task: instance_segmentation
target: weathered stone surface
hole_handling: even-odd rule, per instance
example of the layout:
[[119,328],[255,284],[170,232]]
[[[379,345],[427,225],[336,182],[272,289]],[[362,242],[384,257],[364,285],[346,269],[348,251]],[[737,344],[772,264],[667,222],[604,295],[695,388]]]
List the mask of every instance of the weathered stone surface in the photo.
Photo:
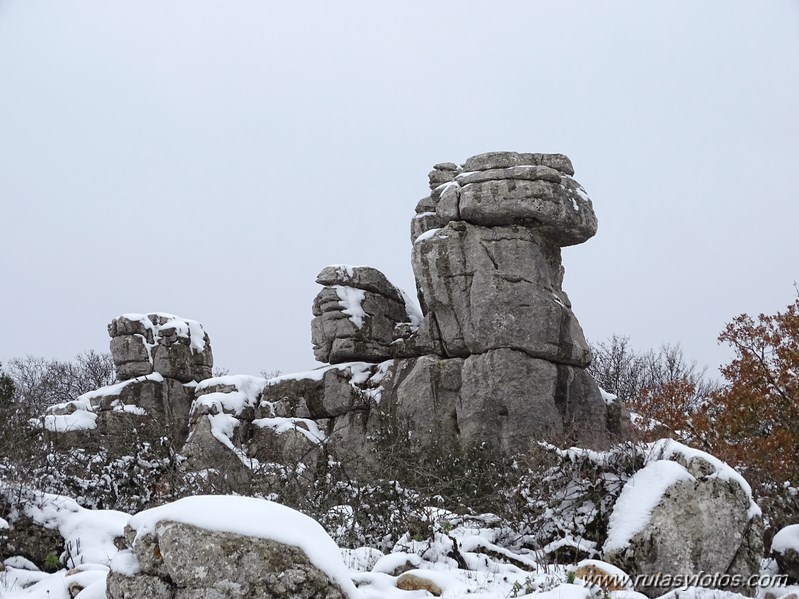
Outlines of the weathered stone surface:
[[444,224],[434,210],[429,212],[423,212],[415,215],[411,221],[411,243],[415,242],[418,237],[430,230],[440,228]]
[[[130,577],[114,571],[107,579],[107,594],[112,599],[126,599],[134,597],[178,598],[242,598],[273,599],[277,597],[290,597],[298,599],[344,599],[347,595],[340,585],[352,583],[335,581],[325,571],[314,565],[304,551],[298,547],[271,539],[203,528],[194,524],[172,521],[167,518],[158,521],[153,530],[137,535],[129,524],[125,533],[126,542],[135,556],[140,572]],[[331,541],[319,526],[319,534],[332,546]],[[203,504],[209,498],[189,498]],[[255,500],[249,499],[247,506],[250,510]],[[261,530],[264,523],[254,522]],[[265,517],[273,511],[264,511]]]
[[[539,231],[552,244],[560,247],[578,244],[590,239],[597,232],[597,220],[590,200],[576,188],[570,189],[565,185],[544,180],[503,179],[477,182],[459,188],[458,213],[459,219],[483,226],[494,226],[524,224]],[[437,207],[437,215],[443,217],[440,211],[441,201]]]
[[268,419],[254,420],[251,434],[249,438],[250,456],[261,462],[284,464],[295,466],[301,464],[305,467],[304,472],[309,480],[314,480],[318,465],[324,461],[324,453],[322,445],[322,439],[314,434],[310,429],[311,421],[304,421],[300,419],[294,419],[293,426],[283,422],[278,426],[272,425]]
[[290,376],[280,377],[269,382],[264,389],[262,403],[281,404],[283,410],[290,411],[292,416],[305,417],[296,411],[306,409],[310,418],[323,419],[337,416],[355,409],[365,409],[370,392],[379,384],[370,380],[380,366],[360,363],[349,364],[345,363],[317,372],[304,373],[295,378]]
[[376,269],[371,267],[357,266],[353,267],[337,265],[324,267],[317,277],[316,282],[321,285],[326,286],[342,285],[372,292],[386,297],[399,303],[404,302],[401,294],[395,286],[389,282],[383,273]]
[[[452,163],[436,164],[429,176],[432,192],[418,203],[411,224],[412,260],[423,316],[420,323],[401,322],[404,297],[396,298],[393,285],[374,269],[335,266],[324,269],[317,281],[325,287],[315,299],[312,333],[316,358],[325,362],[399,360],[390,370],[391,376],[380,385],[384,403],[378,408],[351,395],[345,380],[349,375],[328,374],[317,382],[285,383],[307,389],[288,393],[303,400],[312,417],[332,418],[330,443],[338,452],[346,442],[365,448],[361,439],[377,428],[387,413],[411,423],[416,440],[440,439],[463,445],[489,441],[510,452],[522,451],[541,439],[601,448],[629,433],[628,413],[620,406],[607,406],[594,380],[583,370],[591,361],[590,350],[562,285],[564,273],[559,248],[584,241],[596,233],[597,223],[590,200],[574,178],[571,162],[564,155],[505,152],[492,152],[468,158],[462,168]],[[299,402],[282,400],[283,409]]]
[[396,377],[398,384],[394,391],[397,417],[401,420],[408,423],[416,438],[423,443],[434,441],[444,444],[456,442],[458,433],[457,408],[462,381],[461,376],[464,360],[459,358],[443,359],[436,356],[428,355],[402,365],[408,372],[400,374]]
[[146,574],[139,574],[135,576],[128,576],[113,571],[108,574],[106,581],[106,592],[108,599],[174,599],[175,595],[174,587],[159,577]]
[[463,172],[479,171],[527,165],[540,166],[546,166],[560,171],[570,176],[574,174],[574,170],[570,160],[565,155],[559,154],[525,153],[509,152],[488,152],[471,157],[464,162]]
[[794,524],[786,527],[780,530],[773,538],[771,555],[775,560],[781,573],[787,574],[793,582],[799,581],[799,525]]
[[357,474],[364,472],[375,472],[373,460],[370,450],[370,439],[375,439],[380,427],[380,420],[374,412],[362,410],[354,410],[334,419],[327,444],[327,450],[338,460],[348,465],[348,471]]
[[558,368],[557,387],[555,393],[555,401],[563,421],[563,440],[565,445],[574,445],[591,448],[604,448],[610,445],[612,441],[621,441],[629,438],[629,414],[626,410],[613,413],[608,412],[607,405],[596,382],[585,369],[560,364]]
[[463,173],[459,175],[455,179],[462,188],[473,183],[479,183],[492,180],[500,180],[511,179],[533,181],[546,181],[551,183],[560,184],[562,179],[560,172],[547,166],[538,166],[527,165],[523,166],[517,166],[501,169],[497,169],[469,172]]
[[173,378],[185,383],[210,378],[213,365],[213,358],[209,337],[198,322],[164,313],[127,314],[114,319],[107,327],[112,340],[110,346],[112,355],[120,381],[157,372],[168,378]]
[[418,241],[414,246],[412,260],[423,303],[427,311],[426,318],[435,320],[446,356],[457,357],[503,348],[511,348],[526,352],[531,356],[559,363],[585,367],[590,363],[590,351],[578,322],[564,300],[560,286],[562,276],[559,251],[543,242],[534,231],[521,226],[481,227],[462,222],[452,222],[428,239]]
[[502,450],[512,454],[529,450],[536,442],[543,439],[558,440],[562,438],[564,425],[555,400],[558,378],[558,366],[548,361],[532,358],[521,352],[508,349],[498,349],[479,355],[471,355],[464,362],[462,376],[463,383],[457,408],[458,424],[462,437],[474,443],[499,441]]
[[429,573],[420,571],[414,572],[405,572],[398,577],[396,584],[397,588],[406,591],[426,591],[435,596],[441,596],[443,592],[442,588],[429,578]]
[[455,179],[457,173],[454,171],[433,169],[428,175],[430,188],[434,189]]
[[[688,575],[700,572],[742,575],[744,581],[750,576],[760,573],[760,561],[763,553],[762,522],[759,512],[752,513],[751,493],[740,485],[728,466],[719,467],[714,458],[676,452],[670,459],[678,463],[668,469],[680,474],[662,495],[644,528],[630,539],[626,547],[606,547],[604,559],[621,568],[632,576],[662,573]],[[648,469],[661,468],[662,459],[650,463],[627,483],[617,503],[622,503],[626,493],[650,493],[649,489],[641,488],[641,476]],[[636,589],[651,597],[663,595],[670,587],[641,585]],[[730,589],[749,595],[757,589],[750,587]],[[609,531],[609,538],[613,535],[615,508]]]
[[398,357],[404,345],[395,345],[397,326],[411,321],[403,294],[376,269],[365,267],[332,266],[324,268],[316,280],[325,286],[316,297],[313,304],[312,339],[315,357],[322,362],[337,363],[361,360],[376,362]]
[[[143,362],[149,364],[149,355],[144,336],[139,335],[122,335],[112,338],[110,344],[111,351],[117,366],[124,365],[131,362]],[[141,374],[149,374],[149,372],[145,372]]]
[[574,573],[576,578],[590,585],[595,586],[605,593],[617,591],[622,591],[633,590],[631,579],[627,573],[606,562],[592,559],[584,559],[575,565]]

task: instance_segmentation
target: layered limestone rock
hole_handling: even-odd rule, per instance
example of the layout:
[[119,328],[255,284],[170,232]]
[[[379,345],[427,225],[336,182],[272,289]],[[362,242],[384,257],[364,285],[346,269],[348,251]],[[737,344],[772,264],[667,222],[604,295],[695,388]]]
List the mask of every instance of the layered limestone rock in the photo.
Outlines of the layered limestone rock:
[[[565,155],[490,153],[468,159],[463,168],[453,172],[453,180],[433,188],[431,195],[420,202],[412,226],[412,263],[426,320],[434,320],[446,357],[466,356],[504,347],[557,363],[585,367],[590,363],[590,352],[566,294],[562,291],[563,270],[559,248],[584,242],[596,233],[597,223],[591,203],[581,186],[571,176],[573,169]],[[439,181],[436,168],[430,175],[431,186]]]
[[107,327],[111,339],[110,349],[119,380],[124,380],[156,372],[167,378],[175,379],[183,383],[203,380],[212,376],[213,358],[209,339],[200,323],[165,313],[126,314],[114,319]]
[[371,267],[332,265],[322,270],[315,281],[324,287],[313,301],[312,339],[314,355],[319,361],[333,364],[352,361],[368,361],[377,362],[396,357],[408,357],[413,354],[413,349],[408,347],[407,340],[418,328],[422,318],[410,299],[401,290],[390,283],[383,273]]
[[608,405],[586,369],[592,356],[563,285],[560,247],[584,242],[598,230],[592,204],[573,176],[572,164],[564,155],[497,152],[471,157],[462,164],[440,163],[429,174],[431,194],[419,202],[412,223],[412,263],[421,308],[381,272],[366,266],[328,265],[316,278],[322,288],[313,302],[312,339],[315,357],[328,366],[309,372],[286,375],[267,381],[253,377],[208,379],[213,362],[209,338],[199,323],[164,313],[122,315],[109,325],[112,354],[124,386],[112,399],[92,399],[86,412],[111,409],[157,413],[168,423],[178,444],[191,432],[184,449],[192,467],[202,470],[225,464],[219,471],[235,481],[246,481],[250,471],[276,463],[300,462],[310,475],[327,450],[338,460],[368,460],[388,429],[395,435],[405,429],[414,442],[445,444],[453,449],[488,443],[509,454],[526,452],[541,440],[601,449],[625,434],[628,415],[618,404]]
[[564,155],[494,152],[471,157],[462,164],[440,163],[429,174],[431,194],[419,202],[411,224],[412,262],[423,317],[413,317],[412,301],[375,268],[335,266],[325,268],[316,280],[324,287],[313,303],[312,339],[317,360],[342,365],[354,360],[383,364],[384,373],[375,394],[354,399],[339,390],[351,387],[345,380],[334,384],[345,370],[303,383],[279,381],[267,389],[287,404],[333,406],[310,414],[330,418],[330,448],[340,452],[365,445],[362,439],[373,438],[387,418],[407,423],[417,440],[435,440],[466,446],[487,441],[509,453],[524,452],[540,439],[601,448],[625,433],[628,413],[615,404],[610,411],[594,380],[585,372],[592,355],[562,285],[564,273],[560,248],[584,242],[596,233],[597,222],[590,199],[573,177],[572,163]]

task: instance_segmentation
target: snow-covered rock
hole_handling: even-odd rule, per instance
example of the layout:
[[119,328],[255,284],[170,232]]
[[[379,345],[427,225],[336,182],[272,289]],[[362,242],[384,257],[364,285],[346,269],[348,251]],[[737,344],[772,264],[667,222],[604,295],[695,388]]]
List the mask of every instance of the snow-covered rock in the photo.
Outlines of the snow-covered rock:
[[[130,516],[126,513],[114,510],[91,510],[84,508],[71,498],[47,493],[43,493],[24,488],[0,487],[0,501],[11,508],[6,530],[0,531],[0,560],[4,560],[12,567],[29,570],[28,563],[41,570],[50,569],[54,565],[50,561],[55,558],[56,563],[72,568],[88,564],[106,568],[118,550],[113,541],[122,535],[124,526]],[[7,558],[15,558],[10,563]]]
[[315,357],[320,361],[333,364],[361,360],[379,362],[397,357],[411,356],[404,342],[418,327],[421,322],[421,313],[407,294],[389,282],[383,273],[371,267],[359,266],[333,265],[322,269],[316,282],[324,286],[313,302],[312,340]]
[[339,548],[316,521],[287,507],[261,499],[225,496],[195,496],[142,512],[131,518],[125,530],[125,538],[130,550],[119,554],[112,563],[107,585],[109,599],[126,599],[130,597],[181,597],[270,598],[274,597],[348,599],[360,597],[343,562]]
[[794,581],[799,581],[799,523],[782,528],[772,539],[771,552],[779,568],[780,572],[786,574]]
[[146,314],[124,314],[114,319],[107,327],[111,339],[111,352],[119,378],[123,380],[157,372],[168,378],[174,378],[184,383],[202,380],[211,376],[213,358],[209,337],[199,322],[170,314],[157,312]]
[[[605,560],[621,568],[632,576],[658,574],[687,575],[703,572],[741,575],[743,580],[759,572],[763,549],[761,512],[754,501],[748,483],[731,467],[707,453],[693,449],[671,440],[666,439],[650,444],[647,449],[647,462],[644,468],[635,473],[625,485],[613,508],[603,549]],[[651,597],[659,596],[670,589],[668,585],[658,586],[654,582],[639,584],[638,589]],[[751,588],[740,588],[740,592],[752,592]]]

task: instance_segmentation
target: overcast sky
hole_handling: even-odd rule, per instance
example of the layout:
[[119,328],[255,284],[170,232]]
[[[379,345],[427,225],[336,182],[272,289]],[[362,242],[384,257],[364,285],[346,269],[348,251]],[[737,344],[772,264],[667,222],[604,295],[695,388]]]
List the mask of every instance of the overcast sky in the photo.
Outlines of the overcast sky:
[[202,321],[211,338],[217,365],[238,373],[313,368],[309,324],[317,274],[327,263],[371,264],[413,294],[408,225],[416,202],[427,193],[427,173],[434,162],[462,160],[485,151],[561,152],[570,156],[600,220],[599,234],[585,244],[564,250],[565,288],[589,340],[627,333],[639,349],[680,341],[687,355],[714,368],[731,355],[715,341],[725,322],[741,312],[773,312],[793,301],[799,265],[799,0],[715,1],[324,2],[0,0],[0,361],[26,354],[66,359],[87,348],[108,349],[106,324],[119,313],[165,311]]

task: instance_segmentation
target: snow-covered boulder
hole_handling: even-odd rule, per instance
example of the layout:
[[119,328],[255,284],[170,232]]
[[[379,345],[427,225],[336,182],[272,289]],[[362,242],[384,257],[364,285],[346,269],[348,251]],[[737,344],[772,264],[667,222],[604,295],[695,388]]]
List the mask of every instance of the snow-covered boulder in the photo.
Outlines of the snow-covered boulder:
[[195,496],[142,512],[131,518],[125,530],[125,539],[130,549],[117,555],[112,562],[107,584],[107,594],[110,599],[127,599],[135,597],[190,599],[203,597],[233,599],[240,598],[354,599],[360,596],[351,579],[338,547],[316,521],[287,507],[261,499],[229,496]]
[[[742,580],[759,573],[763,549],[761,512],[753,500],[749,485],[735,470],[709,454],[667,439],[650,444],[646,466],[634,474],[624,487],[613,508],[603,549],[605,560],[621,568],[632,576],[663,574],[685,576],[702,572],[742,575]],[[651,584],[639,581],[638,590],[652,597],[662,595],[672,587],[652,579]],[[739,588],[734,590],[744,593],[753,589]]]
[[782,529],[773,537],[771,548],[772,555],[777,563],[781,573],[787,574],[794,582],[799,581],[799,524],[793,524]]

